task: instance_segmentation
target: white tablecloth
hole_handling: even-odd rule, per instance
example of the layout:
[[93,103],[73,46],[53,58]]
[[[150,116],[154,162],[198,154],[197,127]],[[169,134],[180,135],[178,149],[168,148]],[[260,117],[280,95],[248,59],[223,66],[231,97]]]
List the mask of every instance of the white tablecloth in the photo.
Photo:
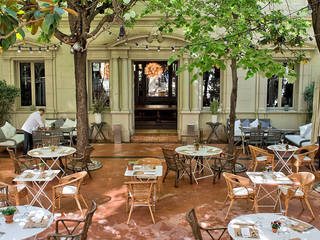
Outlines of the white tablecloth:
[[[0,234],[0,240],[18,240],[28,238],[36,235],[42,232],[48,228],[52,223],[53,222],[53,218],[52,213],[44,209],[37,207],[31,206],[25,205],[27,206],[17,206],[18,211],[19,212],[14,215],[14,222],[10,224],[5,224],[5,219],[3,215],[0,215],[0,232],[6,233],[3,235]],[[39,213],[50,217],[49,223],[47,227],[45,228],[31,228],[25,229],[23,228],[26,220],[31,212],[35,212],[35,214],[38,214],[38,211],[42,211]]]
[[194,146],[192,145],[189,145],[185,146],[177,147],[175,150],[178,154],[192,156],[207,157],[215,155],[222,153],[222,150],[218,148],[210,146],[200,146],[198,151],[196,151]]
[[56,158],[70,155],[76,152],[76,149],[72,147],[64,146],[56,146],[55,151],[50,151],[52,150],[48,147],[45,147],[33,149],[29,151],[28,150],[28,155],[32,157],[47,158]]
[[[314,228],[305,232],[301,233],[293,230],[288,227],[286,232],[282,232],[281,229],[276,233],[272,233],[271,222],[279,219],[284,216],[271,213],[259,213],[255,214],[243,215],[232,219],[228,225],[228,231],[230,236],[235,240],[254,240],[254,238],[236,237],[234,231],[234,226],[237,227],[236,223],[244,223],[255,224],[255,228],[259,229],[258,230],[259,234],[261,240],[289,240],[294,238],[298,238],[302,240],[320,240],[320,232],[318,229]],[[288,219],[292,224],[296,224],[299,222]]]

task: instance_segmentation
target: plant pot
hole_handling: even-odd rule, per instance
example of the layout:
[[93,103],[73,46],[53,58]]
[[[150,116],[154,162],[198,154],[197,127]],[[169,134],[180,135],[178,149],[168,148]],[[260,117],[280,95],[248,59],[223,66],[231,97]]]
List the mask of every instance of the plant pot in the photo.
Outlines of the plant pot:
[[95,123],[100,124],[102,121],[102,117],[101,113],[95,113],[94,115],[95,119]]
[[195,151],[198,151],[199,150],[199,146],[195,146]]
[[52,147],[51,152],[54,152],[55,150],[55,148],[53,148]]
[[40,171],[44,172],[45,170],[45,166],[41,167],[40,166]]
[[128,164],[128,170],[132,171],[133,169],[133,164]]
[[218,121],[218,116],[219,115],[215,114],[213,115],[212,116],[212,122],[215,123]]
[[261,129],[261,125],[258,125],[258,129]]
[[275,228],[272,228],[273,233],[277,233],[277,230],[279,229]]
[[8,225],[9,224],[13,222],[13,218],[14,214],[10,215],[5,215],[5,221]]

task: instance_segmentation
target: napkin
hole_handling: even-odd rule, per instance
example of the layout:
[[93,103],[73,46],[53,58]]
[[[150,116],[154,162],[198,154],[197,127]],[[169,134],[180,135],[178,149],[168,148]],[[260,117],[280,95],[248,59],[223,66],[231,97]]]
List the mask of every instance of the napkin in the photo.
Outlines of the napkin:
[[314,228],[312,225],[302,222],[298,222],[297,224],[290,224],[290,228],[295,231],[302,233],[306,231],[310,230]]
[[23,178],[32,178],[36,175],[32,173],[27,173]]
[[240,228],[242,237],[250,237],[251,236],[249,228]]
[[242,237],[256,239],[260,239],[258,231],[256,228],[254,228],[252,224],[248,224],[246,227],[246,224],[242,224],[238,226],[240,227],[234,227],[234,232],[236,237]]
[[50,219],[50,215],[45,215],[43,216],[29,216],[27,221],[25,225],[24,224],[24,229],[33,228],[44,228],[48,226]]

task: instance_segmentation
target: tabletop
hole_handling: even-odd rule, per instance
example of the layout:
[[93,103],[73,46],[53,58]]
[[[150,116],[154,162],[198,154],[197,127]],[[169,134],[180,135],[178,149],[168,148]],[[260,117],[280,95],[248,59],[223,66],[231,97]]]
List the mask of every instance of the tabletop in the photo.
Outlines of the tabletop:
[[59,170],[47,170],[43,171],[37,170],[25,170],[22,174],[13,179],[13,181],[17,181],[32,182],[38,181],[36,182],[49,181],[50,181],[54,179],[58,174],[61,171]]
[[50,147],[45,147],[33,149],[29,151],[28,152],[27,154],[32,157],[45,158],[54,158],[61,157],[65,156],[70,155],[76,152],[76,148],[71,147],[67,146],[55,146],[55,148],[53,152]]
[[[53,221],[53,217],[52,213],[42,208],[26,205],[24,206],[16,206],[18,211],[14,215],[14,222],[10,224],[6,224],[4,217],[1,213],[0,216],[0,240],[18,240],[28,238],[37,235],[45,230],[51,225]],[[40,228],[24,228],[26,224],[33,224],[40,221],[45,221],[47,226]]]
[[[298,150],[299,148],[295,146],[284,144],[280,144],[276,145],[271,145],[267,147],[270,150],[280,152],[290,152]],[[288,148],[286,147],[287,145],[288,147]]]
[[246,173],[250,179],[254,184],[273,184],[277,185],[286,184],[293,184],[293,183],[284,173],[280,172],[246,172]]
[[[239,216],[231,220],[228,226],[228,231],[230,236],[235,240],[251,240],[255,239],[272,240],[278,239],[279,240],[290,240],[294,239],[307,240],[318,240],[320,235],[320,231],[316,228],[311,225],[300,220],[286,217],[278,214],[268,213],[259,213],[257,214],[252,214]],[[256,229],[258,232],[260,238],[242,237],[242,235],[249,231],[251,232],[251,229]],[[277,220],[278,220],[282,223],[280,228],[277,233],[272,233],[271,222]],[[299,231],[302,229],[309,229],[304,231]],[[300,229],[299,230],[293,230],[293,228]]]
[[222,150],[219,148],[214,147],[205,145],[206,146],[200,146],[198,151],[196,151],[194,146],[192,145],[188,145],[184,146],[181,146],[176,148],[175,150],[178,154],[192,156],[200,156],[207,157],[215,155],[222,153]]
[[141,176],[148,177],[146,176],[154,177],[158,177],[162,176],[163,168],[162,166],[158,165],[153,168],[153,167],[146,165],[134,165],[133,168],[133,170],[128,170],[128,167],[126,170],[124,176],[131,176],[129,177],[136,176]]

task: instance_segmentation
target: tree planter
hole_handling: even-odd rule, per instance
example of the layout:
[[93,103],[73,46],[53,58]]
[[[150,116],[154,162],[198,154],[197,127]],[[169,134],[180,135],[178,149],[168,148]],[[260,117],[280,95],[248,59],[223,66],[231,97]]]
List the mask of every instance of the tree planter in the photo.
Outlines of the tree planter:
[[10,215],[5,215],[5,221],[8,225],[9,224],[13,222],[13,218],[14,214]]
[[218,115],[217,114],[213,114],[212,117],[212,122],[214,123],[218,122]]
[[95,119],[95,123],[100,124],[102,121],[102,117],[101,113],[95,113],[94,115]]

